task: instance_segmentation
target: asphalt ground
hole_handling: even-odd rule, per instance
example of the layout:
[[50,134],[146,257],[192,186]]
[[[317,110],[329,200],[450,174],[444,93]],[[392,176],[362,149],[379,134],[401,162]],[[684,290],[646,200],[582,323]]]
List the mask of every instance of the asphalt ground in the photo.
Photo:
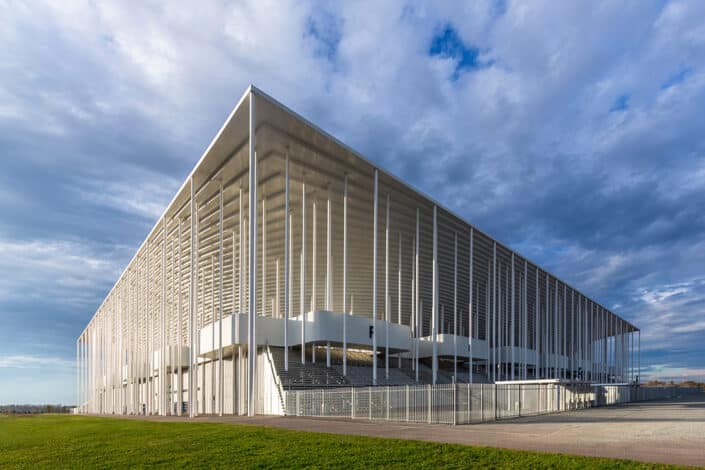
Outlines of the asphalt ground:
[[[294,417],[257,416],[252,418],[227,416],[202,416],[193,419],[199,421],[260,425],[297,430],[450,443],[627,459],[640,461],[697,466],[705,466],[705,393],[678,399],[635,403],[479,424],[453,426]],[[162,421],[189,418],[163,417],[149,417],[145,419]]]

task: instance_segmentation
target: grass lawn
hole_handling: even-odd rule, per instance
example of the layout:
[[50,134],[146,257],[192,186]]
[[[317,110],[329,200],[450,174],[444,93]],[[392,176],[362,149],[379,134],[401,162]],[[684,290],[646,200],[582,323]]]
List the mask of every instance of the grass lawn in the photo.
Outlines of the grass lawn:
[[472,466],[499,468],[666,468],[666,466],[644,464],[627,461],[423,442],[293,431],[255,426],[190,422],[153,422],[138,420],[56,415],[42,415],[27,417],[0,416],[0,468],[48,468],[177,467],[200,468],[212,467],[251,468],[293,467],[324,468],[464,468]]

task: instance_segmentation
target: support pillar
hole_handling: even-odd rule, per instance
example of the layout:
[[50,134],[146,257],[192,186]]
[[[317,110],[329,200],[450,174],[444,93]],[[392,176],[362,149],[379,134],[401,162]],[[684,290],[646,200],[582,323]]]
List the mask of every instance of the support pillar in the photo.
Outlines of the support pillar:
[[437,371],[438,367],[437,344],[438,320],[438,272],[437,237],[437,206],[434,205],[433,212],[433,254],[432,277],[432,371],[433,375],[432,380],[434,386],[437,382]]
[[249,297],[248,322],[248,365],[247,402],[248,416],[255,416],[255,373],[257,349],[255,334],[257,281],[257,183],[257,161],[255,149],[255,95],[251,90],[249,98],[249,223],[249,277],[248,281]]
[[287,152],[285,164],[285,186],[284,235],[284,316],[283,324],[284,344],[284,370],[288,372],[289,352],[288,333],[289,311],[290,306],[289,302],[290,262],[290,225],[289,202],[289,156]]
[[377,385],[377,333],[376,329],[377,323],[377,270],[378,248],[378,170],[375,168],[374,175],[373,227],[373,279],[372,310],[372,323],[373,327],[372,334],[373,363],[372,372],[373,385]]

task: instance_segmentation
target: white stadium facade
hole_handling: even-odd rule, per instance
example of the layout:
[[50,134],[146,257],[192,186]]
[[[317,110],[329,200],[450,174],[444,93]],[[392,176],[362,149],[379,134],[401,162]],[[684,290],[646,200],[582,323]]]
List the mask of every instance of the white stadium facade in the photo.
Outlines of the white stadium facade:
[[547,383],[636,384],[639,380],[639,329],[377,166],[256,88],[250,86],[77,340],[77,371],[79,413],[184,415],[223,414],[283,414],[286,408],[285,391],[369,387],[407,386],[407,420],[410,387],[449,384]]

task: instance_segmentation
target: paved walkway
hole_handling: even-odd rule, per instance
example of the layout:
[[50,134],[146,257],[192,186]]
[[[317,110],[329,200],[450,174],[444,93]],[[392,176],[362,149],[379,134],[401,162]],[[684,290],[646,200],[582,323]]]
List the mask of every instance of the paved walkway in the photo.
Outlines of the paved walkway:
[[[519,449],[638,460],[642,461],[700,466],[705,466],[705,394],[674,400],[637,403],[619,406],[598,408],[543,416],[464,426],[423,425],[344,420],[286,417],[198,417],[197,421],[252,424],[306,431],[372,436]],[[152,418],[156,420],[173,420],[174,418]]]

